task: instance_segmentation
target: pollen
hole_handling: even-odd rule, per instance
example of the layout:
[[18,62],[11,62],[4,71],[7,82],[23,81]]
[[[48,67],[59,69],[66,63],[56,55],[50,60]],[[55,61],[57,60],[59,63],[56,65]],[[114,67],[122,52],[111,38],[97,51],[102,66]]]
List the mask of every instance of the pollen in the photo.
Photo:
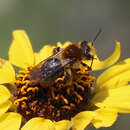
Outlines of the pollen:
[[32,68],[31,67],[26,70],[20,70],[18,76],[17,74],[17,79],[15,83],[17,87],[17,89],[15,93],[15,99],[14,103],[17,109],[17,112],[23,115],[23,116],[26,121],[34,117],[44,117],[44,118],[52,120],[52,121],[69,120],[78,113],[86,109],[87,104],[89,104],[90,97],[91,93],[91,90],[93,86],[93,82],[95,81],[95,77],[90,76],[90,74],[91,70],[87,70],[83,72],[81,69],[71,69],[72,74],[72,78],[68,77],[64,74],[57,78],[54,82],[54,83],[49,86],[45,87],[40,84],[38,80],[30,80],[29,77],[31,73],[30,72]]

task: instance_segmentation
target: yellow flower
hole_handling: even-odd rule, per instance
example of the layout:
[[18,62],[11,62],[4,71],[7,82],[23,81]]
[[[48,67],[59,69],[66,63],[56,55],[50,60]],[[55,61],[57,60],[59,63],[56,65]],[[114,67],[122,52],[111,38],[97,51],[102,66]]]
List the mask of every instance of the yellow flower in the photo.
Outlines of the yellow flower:
[[[0,115],[1,115],[7,111],[11,105],[11,101],[9,101],[9,99],[11,96],[11,95],[7,88],[2,85],[0,85]],[[0,69],[1,67],[0,72],[1,73],[4,75],[1,75],[0,82],[2,83],[7,82],[7,84],[9,80],[9,82],[13,80],[11,79],[13,78],[7,77],[7,79],[5,79],[6,73],[5,75],[6,72],[6,67],[8,70],[7,71],[10,73],[11,68],[13,70],[11,66],[8,62],[1,59],[0,60]],[[3,66],[1,65],[6,64]],[[13,72],[12,74],[14,74]]]
[[[107,127],[112,125],[116,121],[118,112],[123,113],[130,113],[130,85],[128,85],[130,70],[130,59],[125,60],[122,62],[111,67],[102,73],[97,79],[95,88],[91,85],[94,79],[93,77],[89,76],[87,71],[87,77],[84,73],[77,75],[79,76],[75,82],[76,87],[82,92],[87,91],[85,92],[90,95],[85,95],[86,99],[85,100],[81,95],[85,93],[78,94],[76,93],[77,99],[73,98],[78,102],[85,101],[89,99],[89,103],[80,105],[78,109],[84,105],[84,109],[79,111],[79,113],[74,114],[70,120],[64,118],[69,116],[71,116],[65,113],[68,111],[64,111],[61,113],[60,107],[51,108],[55,106],[46,104],[42,104],[46,98],[48,90],[49,89],[53,92],[55,92],[49,88],[39,88],[38,89],[39,84],[31,84],[28,80],[28,75],[30,72],[31,68],[36,66],[40,62],[52,55],[53,50],[55,46],[46,45],[37,53],[33,52],[30,41],[27,36],[25,32],[21,30],[13,31],[13,36],[14,38],[9,50],[9,61],[1,59],[0,66],[0,76],[1,74],[0,81],[1,84],[0,89],[1,94],[0,97],[0,130],[18,130],[22,127],[21,130],[44,130],[66,130],[70,128],[74,130],[82,130],[86,127],[91,123],[97,128],[102,127]],[[120,43],[117,41],[115,50],[111,56],[105,60],[101,61],[96,57],[93,64],[92,69],[97,70],[108,67],[112,65],[119,59],[120,55]],[[13,85],[13,89],[16,89],[15,98],[15,103],[17,107],[17,113],[15,110],[13,105],[10,107],[7,102],[13,101],[14,96],[9,93],[14,91],[9,87]],[[52,92],[51,96],[57,101],[64,101],[64,104],[68,104],[69,101],[65,98],[65,95],[55,96]],[[10,63],[22,69],[15,80],[15,73]],[[78,80],[82,81],[82,84],[86,84],[94,89],[92,91],[88,86],[87,90],[81,85],[76,85]],[[62,45],[59,41],[56,46],[63,48],[72,43],[68,42]],[[68,110],[74,107],[76,112],[75,104],[71,104],[69,108],[68,105],[64,106],[64,110]],[[50,119],[49,110],[53,110],[52,116],[52,120]],[[35,99],[37,95],[37,91],[42,94],[38,94],[39,101],[31,99]],[[22,116],[23,116],[25,124],[21,126]],[[84,61],[84,63],[90,65],[92,61]],[[10,108],[14,112],[6,112]],[[59,81],[62,82],[59,78],[55,84],[59,83]],[[41,112],[36,109],[40,109],[43,108]],[[67,89],[67,92],[72,91],[72,90]],[[28,107],[32,111],[27,111]],[[85,78],[85,81],[84,81],[80,78]],[[48,119],[42,118],[44,117],[48,117]],[[58,121],[53,121],[54,118]],[[9,90],[5,87],[6,85],[9,89]],[[42,93],[43,89],[46,91]],[[59,85],[65,85],[64,84],[57,84]],[[32,113],[34,112],[40,112],[38,113]],[[59,114],[63,114],[61,117]],[[40,103],[43,105],[45,106],[41,106]],[[58,100],[61,98],[63,100]],[[30,99],[32,101],[30,104]],[[29,118],[30,120],[26,122]],[[8,123],[8,128],[6,127]],[[55,86],[59,89],[59,87]],[[58,115],[58,111],[60,112]],[[57,114],[54,113],[57,112]],[[39,117],[36,116],[39,115]]]

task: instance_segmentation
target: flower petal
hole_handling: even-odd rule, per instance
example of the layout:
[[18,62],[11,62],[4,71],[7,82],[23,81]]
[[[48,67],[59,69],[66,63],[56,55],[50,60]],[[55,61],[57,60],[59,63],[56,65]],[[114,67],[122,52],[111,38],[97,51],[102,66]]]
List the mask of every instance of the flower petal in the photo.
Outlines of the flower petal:
[[0,116],[6,112],[10,107],[10,106],[13,104],[9,101],[4,102],[6,103],[0,104]]
[[35,58],[34,62],[35,60],[34,64],[37,65],[39,62],[40,64],[41,59],[39,53],[35,52],[34,55],[34,60]]
[[69,45],[73,43],[69,41],[66,41],[63,45],[61,42],[57,42],[56,45],[61,48],[65,48]]
[[111,108],[114,109],[118,112],[125,113],[130,113],[130,85],[126,85],[128,86],[117,87],[119,88],[107,89],[102,89],[93,97],[92,102],[93,103],[97,106],[100,107],[105,108],[103,107],[107,108]]
[[117,112],[114,111],[110,109],[102,108],[103,109],[99,109],[95,111],[95,116],[93,120],[92,119],[92,123],[96,128],[105,127],[109,127],[116,121],[117,117]]
[[[116,46],[114,51],[112,55],[103,61],[100,61],[97,57],[96,55],[95,58],[97,59],[94,59],[92,67],[92,70],[98,70],[106,68],[112,65],[116,62],[117,62],[117,61],[120,57],[120,42],[116,42]],[[90,60],[88,61],[83,61],[90,66],[92,61]]]
[[130,59],[127,59],[123,61],[116,65],[115,65],[112,67],[108,69],[101,74],[97,80],[97,84],[98,88],[109,87],[111,88],[114,87],[118,86],[114,84],[118,84],[119,87],[122,81],[124,83],[125,80],[126,82],[130,81],[130,77],[127,75],[130,75],[130,62],[129,64]]
[[13,36],[14,38],[9,50],[9,61],[13,64],[17,66],[22,68],[26,68],[30,66],[34,65],[34,58],[33,51],[29,38],[28,38],[26,33],[22,30],[17,30],[13,32]]
[[33,118],[27,122],[22,128],[21,130],[55,130],[53,122],[47,119],[41,118]]
[[0,117],[0,130],[19,130],[21,122],[21,117],[22,119],[21,115],[17,114],[18,113],[8,112],[10,113],[6,113],[1,116]]
[[11,96],[11,95],[8,89],[2,85],[0,85],[0,104],[2,104],[8,100]]
[[73,118],[72,119],[73,126],[71,127],[75,130],[84,130],[91,122],[95,113],[94,113],[91,111],[83,111],[85,112],[81,112],[78,114]]
[[0,84],[6,83],[10,83],[15,81],[15,72],[13,68],[9,62],[5,60],[1,59],[0,60]]
[[69,130],[72,126],[72,122],[71,122],[67,120],[61,120],[63,121],[54,122],[55,128],[55,130]]
[[43,48],[38,52],[40,53],[35,53],[35,65],[39,63],[47,58],[53,54],[53,52],[54,46],[48,45],[47,45],[43,46]]

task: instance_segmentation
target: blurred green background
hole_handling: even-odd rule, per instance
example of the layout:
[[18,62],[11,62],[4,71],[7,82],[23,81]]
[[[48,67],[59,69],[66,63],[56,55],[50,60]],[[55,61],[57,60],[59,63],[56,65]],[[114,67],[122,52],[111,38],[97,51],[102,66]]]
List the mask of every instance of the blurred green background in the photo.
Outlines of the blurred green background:
[[[126,57],[130,57],[130,0],[70,0],[13,0],[0,0],[0,56],[5,58],[9,57],[8,56],[7,52],[12,39],[12,31],[16,29],[24,29],[28,33],[34,48],[36,52],[45,44],[54,44],[58,41],[63,42],[69,40],[73,41],[92,40],[100,27],[103,31],[100,36],[97,40],[95,44],[98,53],[101,58],[102,59],[110,55],[115,45],[115,40],[119,40],[122,44],[122,59]],[[130,115],[124,115],[120,117],[117,122],[110,128],[103,128],[99,130],[124,130],[122,129],[129,130],[130,128]],[[95,130],[91,126],[90,130]]]

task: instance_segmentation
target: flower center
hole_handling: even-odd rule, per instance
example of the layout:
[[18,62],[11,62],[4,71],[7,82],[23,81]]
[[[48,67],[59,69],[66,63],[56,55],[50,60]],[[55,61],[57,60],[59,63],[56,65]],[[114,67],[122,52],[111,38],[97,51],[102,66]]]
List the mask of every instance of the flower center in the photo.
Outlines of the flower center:
[[90,71],[91,70],[87,70],[83,72],[82,71],[81,69],[71,69],[72,76],[70,78],[69,74],[69,70],[68,68],[68,73],[63,73],[60,77],[55,80],[54,83],[49,86],[45,87],[40,84],[37,80],[30,80],[30,72],[33,68],[28,68],[28,70],[20,70],[18,76],[17,74],[17,79],[15,83],[17,87],[17,89],[15,95],[15,99],[14,104],[16,105],[18,113],[22,114],[25,119],[28,120],[34,117],[43,117],[47,119],[49,119],[53,121],[66,120],[64,119],[68,120],[70,119],[78,113],[86,109],[85,107],[89,102],[89,100],[91,92],[92,83],[94,82],[95,78],[89,75]]

